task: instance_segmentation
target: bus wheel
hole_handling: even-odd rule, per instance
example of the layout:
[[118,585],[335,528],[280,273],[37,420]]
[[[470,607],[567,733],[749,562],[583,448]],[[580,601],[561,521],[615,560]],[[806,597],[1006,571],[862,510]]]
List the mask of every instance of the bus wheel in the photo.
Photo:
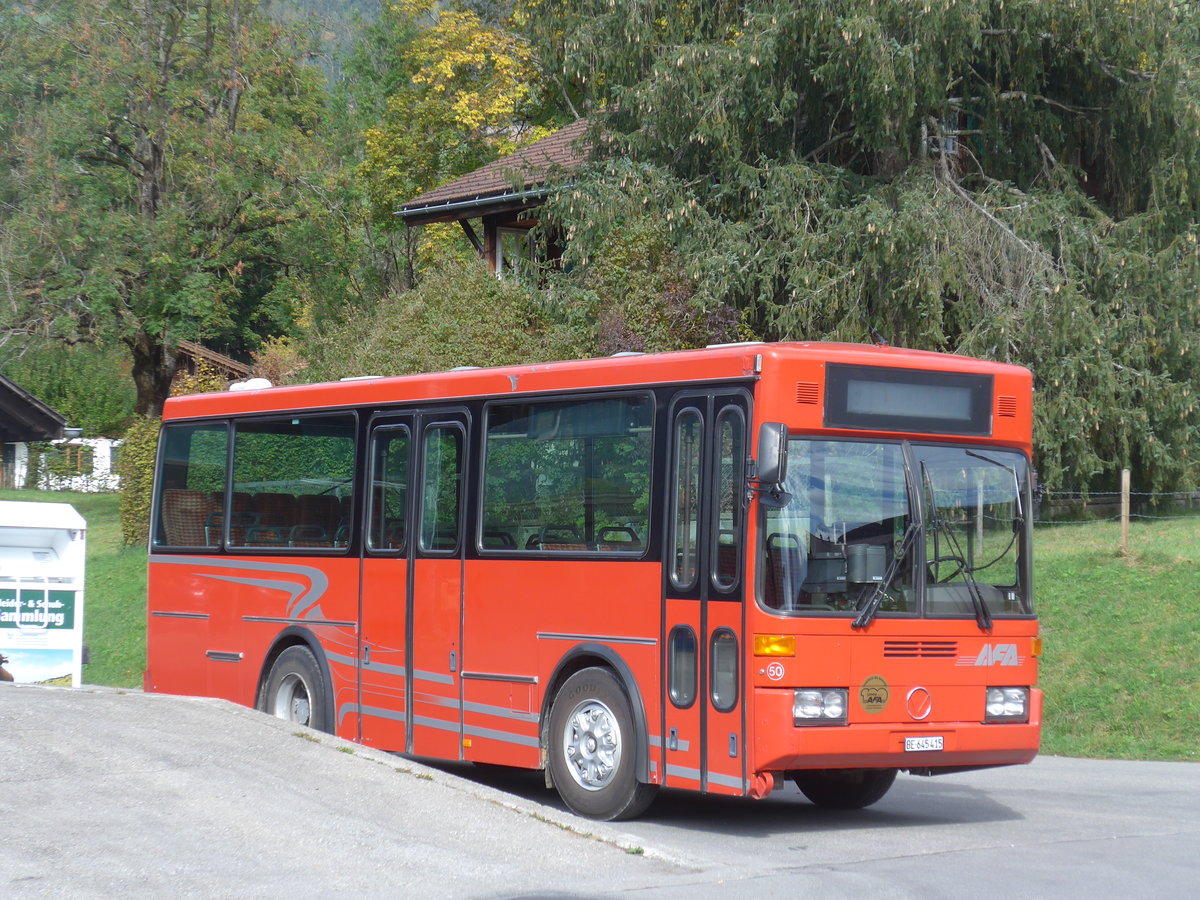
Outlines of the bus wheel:
[[307,647],[297,645],[285,649],[273,664],[263,692],[260,709],[279,718],[322,731],[330,731],[329,724],[325,720],[325,705],[326,687],[316,658]]
[[800,770],[792,773],[793,780],[802,793],[812,802],[818,806],[826,808],[848,810],[865,808],[881,799],[891,787],[897,775],[897,769],[852,769],[848,770]]
[[632,819],[646,809],[655,796],[657,786],[639,783],[635,774],[636,763],[634,726],[628,700],[614,675],[606,669],[594,667],[579,671],[566,681],[556,698],[550,715],[549,764],[554,785],[567,806],[579,815],[601,820]]

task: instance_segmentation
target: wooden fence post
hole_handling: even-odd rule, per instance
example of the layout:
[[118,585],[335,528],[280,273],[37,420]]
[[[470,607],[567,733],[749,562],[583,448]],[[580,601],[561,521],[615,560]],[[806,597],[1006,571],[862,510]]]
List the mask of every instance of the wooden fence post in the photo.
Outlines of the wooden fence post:
[[1121,553],[1127,556],[1129,552],[1130,500],[1130,470],[1126,468],[1121,471],[1121,534],[1120,545]]

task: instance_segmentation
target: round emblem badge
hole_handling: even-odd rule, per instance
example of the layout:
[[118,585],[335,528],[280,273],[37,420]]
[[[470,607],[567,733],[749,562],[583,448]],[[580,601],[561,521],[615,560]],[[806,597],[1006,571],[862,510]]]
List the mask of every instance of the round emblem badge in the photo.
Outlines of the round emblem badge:
[[889,691],[887,683],[881,676],[870,676],[863,683],[859,692],[860,704],[865,711],[872,714],[880,713],[887,705],[889,698]]
[[785,668],[783,664],[779,662],[771,662],[766,669],[766,674],[769,679],[773,681],[778,681],[782,680],[785,674]]
[[932,695],[927,688],[918,686],[913,688],[907,696],[907,706],[910,716],[915,720],[923,720],[929,716],[932,711]]

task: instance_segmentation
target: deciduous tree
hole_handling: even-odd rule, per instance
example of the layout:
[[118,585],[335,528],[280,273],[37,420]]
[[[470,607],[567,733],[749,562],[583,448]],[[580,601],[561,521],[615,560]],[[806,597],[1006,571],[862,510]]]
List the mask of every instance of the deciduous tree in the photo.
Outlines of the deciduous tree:
[[304,49],[290,34],[260,18],[253,0],[62,0],[56,4],[6,5],[0,11],[5,58],[0,84],[0,129],[3,145],[0,220],[0,331],[12,346],[30,334],[74,344],[102,336],[124,345],[130,354],[139,414],[157,414],[169,390],[179,339],[217,340],[219,345],[246,350],[288,327],[293,315],[287,291],[274,291],[284,231],[296,220],[296,191],[308,165],[305,155],[321,111],[320,72],[300,64]]

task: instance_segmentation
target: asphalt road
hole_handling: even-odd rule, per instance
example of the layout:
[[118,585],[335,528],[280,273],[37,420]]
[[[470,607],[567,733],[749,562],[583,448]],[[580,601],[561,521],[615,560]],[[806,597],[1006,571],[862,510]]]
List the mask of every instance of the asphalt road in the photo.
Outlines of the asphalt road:
[[912,897],[1185,897],[1200,892],[1200,764],[1143,763],[1040,758],[1029,766],[926,779],[902,776],[880,804],[855,814],[818,810],[789,787],[760,802],[664,792],[642,819],[611,826],[568,815],[535,776],[461,766],[434,768],[313,733],[225,702],[96,690],[0,685],[0,887],[3,897],[470,897],[475,898],[644,896],[663,897]]

